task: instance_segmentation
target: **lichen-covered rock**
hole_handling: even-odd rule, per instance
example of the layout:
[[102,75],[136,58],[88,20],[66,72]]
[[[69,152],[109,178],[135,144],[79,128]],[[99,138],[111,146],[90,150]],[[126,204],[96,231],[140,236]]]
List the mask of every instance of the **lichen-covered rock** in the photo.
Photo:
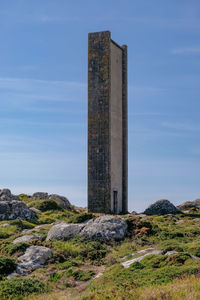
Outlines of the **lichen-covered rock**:
[[169,200],[158,200],[153,204],[148,207],[144,212],[144,214],[149,215],[156,215],[173,214],[178,213],[181,211],[175,207]]
[[53,200],[58,203],[58,205],[62,208],[67,209],[71,209],[72,207],[71,203],[69,201],[66,197],[55,194],[53,194],[49,195],[48,193],[44,192],[37,192],[33,194],[32,197],[38,200],[43,200],[48,199]]
[[17,238],[13,240],[13,244],[15,244],[23,242],[30,242],[32,240],[36,240],[34,239],[40,240],[42,239],[42,235],[41,234],[37,234],[35,235],[25,235]]
[[50,194],[48,198],[55,201],[59,204],[60,204],[61,207],[65,209],[71,209],[72,207],[71,203],[69,201],[66,197],[55,194]]
[[16,271],[18,274],[25,275],[32,271],[41,267],[41,265],[45,264],[47,260],[51,258],[53,254],[52,255],[52,250],[46,247],[40,246],[31,246],[26,250],[25,254],[19,257],[18,260],[19,262],[17,266]]
[[115,239],[119,240],[124,238],[126,232],[127,226],[126,222],[122,219],[118,217],[112,216],[99,216],[98,218],[90,220],[84,223],[76,224],[71,224],[61,223],[53,226],[48,233],[46,241],[55,239],[58,240],[67,240],[77,235],[78,235],[87,239],[94,240],[104,240]]
[[33,197],[40,200],[47,199],[48,197],[48,193],[44,192],[37,192],[33,194],[32,197]]
[[85,225],[83,229],[81,230],[80,235],[81,236],[88,239],[93,240],[107,240],[112,239],[119,240],[124,238],[126,232],[127,226],[126,222],[122,219],[119,217],[104,215],[102,216],[97,217],[99,218],[89,220]]
[[53,226],[49,231],[46,239],[47,241],[50,240],[67,240],[72,238],[77,235],[79,235],[80,232],[85,225],[86,224],[71,224],[61,223]]
[[6,201],[19,200],[19,197],[15,195],[13,195],[9,189],[0,189],[0,201]]
[[183,211],[188,210],[192,209],[190,208],[195,208],[200,209],[200,199],[197,199],[193,201],[187,201],[183,203],[182,204],[177,206],[177,208]]
[[34,207],[30,207],[30,211],[31,210],[36,213],[40,213],[38,214],[42,213],[42,211]]
[[32,220],[37,218],[35,213],[26,206],[26,204],[20,201],[13,200],[11,201],[0,201],[0,221],[7,220],[21,219],[24,220]]

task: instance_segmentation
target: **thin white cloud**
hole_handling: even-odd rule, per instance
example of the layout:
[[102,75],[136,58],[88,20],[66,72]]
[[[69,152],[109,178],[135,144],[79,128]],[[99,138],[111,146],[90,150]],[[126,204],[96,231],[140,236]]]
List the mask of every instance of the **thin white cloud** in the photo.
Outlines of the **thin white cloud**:
[[66,102],[71,101],[80,101],[86,95],[87,91],[86,87],[86,83],[81,82],[61,81],[44,80],[27,78],[4,78],[0,77],[0,88],[1,102],[5,102],[10,101],[20,103],[20,102],[35,101],[62,101]]
[[200,129],[199,125],[191,124],[176,122],[162,122],[161,125],[162,126],[166,128],[173,129],[173,130],[186,131],[193,131],[195,132],[200,131]]
[[175,48],[171,50],[171,53],[174,55],[200,55],[200,46],[196,46],[192,47],[185,47]]
[[31,120],[27,119],[11,118],[1,118],[1,122],[0,129],[2,125],[8,124],[8,125],[12,124],[13,126],[15,125],[34,126],[41,126],[54,127],[85,127],[86,125],[86,124],[79,122],[73,122],[49,121],[42,120],[38,121]]
[[[82,137],[73,135],[67,135],[57,134],[56,137],[56,142],[55,144],[55,139],[51,139],[48,137],[45,138],[44,136],[35,138],[30,136],[21,134],[22,135],[6,134],[0,134],[0,156],[4,155],[5,156],[7,152],[7,154],[12,156],[13,155],[13,149],[15,150],[14,151],[19,150],[20,152],[24,150],[25,152],[21,154],[24,155],[24,153],[31,154],[33,151],[37,153],[38,151],[42,152],[46,152],[48,148],[48,152],[54,152],[56,148],[57,149],[59,148],[63,150],[65,146],[69,144],[74,146],[81,145],[82,145],[83,148],[83,135]],[[6,153],[4,153],[4,148],[8,149]],[[21,153],[17,152],[15,152],[19,155]]]
[[158,112],[131,112],[127,114],[129,115],[127,116],[139,116],[143,117],[142,116],[146,117],[147,115],[147,117],[152,116],[163,116],[165,115],[166,117],[166,114]]
[[167,91],[167,90],[168,89],[159,87],[151,86],[147,86],[133,85],[129,85],[128,88],[129,95],[132,96],[132,94],[135,98],[135,99],[139,98],[140,99],[139,97],[143,97],[151,94],[152,95],[160,93],[163,93]]
[[0,77],[0,88],[6,88],[18,90],[30,90],[30,88],[40,87],[43,86],[46,88],[47,88],[51,85],[55,86],[53,87],[65,88],[71,86],[76,88],[79,87],[85,87],[86,85],[86,83],[81,82],[65,81],[51,80],[47,80],[28,78],[23,78],[5,77]]
[[176,158],[170,159],[166,157],[153,159],[144,159],[142,160],[135,156],[135,157],[129,160],[129,173],[130,177],[135,176],[140,176],[145,178],[149,177],[150,179],[152,176],[159,177],[175,176],[180,177],[191,177],[196,176],[198,177],[200,165],[200,162],[194,161],[190,159],[180,159]]
[[64,17],[52,15],[45,14],[43,15],[33,15],[32,19],[36,21],[43,22],[41,23],[63,22],[75,22],[83,20],[83,19],[80,18],[75,16],[68,17]]
[[97,20],[100,22],[110,20],[114,21],[119,22],[134,23],[142,25],[145,28],[152,28],[158,30],[162,29],[177,30],[199,30],[200,28],[200,22],[199,18],[191,16],[188,16],[180,18],[171,18],[151,17],[147,16],[135,17],[136,16],[131,17],[127,17],[115,16],[117,17],[113,17],[110,19],[110,17],[104,18],[106,17],[101,17]]

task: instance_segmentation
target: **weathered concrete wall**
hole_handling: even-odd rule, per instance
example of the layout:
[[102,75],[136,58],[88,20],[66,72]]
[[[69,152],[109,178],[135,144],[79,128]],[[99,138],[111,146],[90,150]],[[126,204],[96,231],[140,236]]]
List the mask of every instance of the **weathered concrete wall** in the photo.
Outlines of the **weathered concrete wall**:
[[[88,43],[88,209],[90,212],[119,213],[127,211],[127,118],[127,57],[126,46],[121,47],[111,40],[110,31],[90,33]],[[117,209],[113,204],[113,191],[117,192]]]
[[88,210],[92,212],[103,212],[110,213],[110,135],[109,126],[110,85],[110,31],[94,33],[89,34],[88,49]]
[[[111,59],[110,78],[111,82],[110,97],[110,123],[111,138],[110,136],[111,142],[111,174],[111,212],[116,213],[122,212],[122,171],[123,166],[122,157],[122,100],[122,49],[111,41]],[[117,193],[117,204],[115,209],[114,207],[114,191],[118,192]]]

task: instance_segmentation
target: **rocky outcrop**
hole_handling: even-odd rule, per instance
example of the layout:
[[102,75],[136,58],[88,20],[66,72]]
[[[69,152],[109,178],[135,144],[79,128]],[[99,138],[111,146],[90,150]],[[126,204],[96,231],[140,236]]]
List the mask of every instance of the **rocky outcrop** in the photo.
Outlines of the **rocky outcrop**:
[[176,207],[179,209],[183,211],[192,209],[193,208],[200,209],[200,199],[197,199],[193,201],[187,201],[182,204]]
[[36,269],[40,268],[43,264],[45,264],[47,260],[51,258],[53,254],[51,249],[41,246],[31,246],[26,250],[25,254],[19,257],[18,260],[19,262],[16,269],[16,273],[18,274],[25,275]]
[[17,238],[13,240],[13,244],[15,244],[25,242],[30,242],[32,240],[37,240],[35,239],[40,240],[42,239],[42,235],[41,234],[37,234],[35,235],[25,235]]
[[68,224],[64,223],[58,224],[52,227],[49,232],[47,236],[47,240],[54,240],[52,239],[61,240],[66,240],[78,235],[87,239],[94,240],[105,240],[114,239],[116,240],[123,239],[126,233],[127,225],[125,221],[119,217],[111,216],[100,216],[95,219],[92,219],[85,223],[77,224]]
[[15,195],[13,195],[9,189],[0,189],[0,201],[6,201],[19,200],[19,197]]
[[126,222],[122,219],[120,217],[110,216],[104,215],[106,216],[101,216],[95,219],[92,219],[88,221],[82,230],[81,229],[80,236],[81,236],[88,239],[97,240],[107,240],[112,239],[119,240],[124,238],[126,232],[127,226]]
[[44,192],[37,192],[33,194],[32,197],[38,200],[43,200],[48,199],[53,200],[61,207],[65,209],[71,209],[72,207],[71,203],[69,201],[66,197],[55,194],[53,194],[49,195],[48,193]]
[[65,209],[71,209],[72,207],[71,203],[69,201],[66,197],[55,194],[50,194],[52,195],[49,195],[48,199],[50,199],[55,201],[59,204],[60,204],[61,207]]
[[71,224],[61,223],[52,227],[48,233],[46,240],[48,241],[49,240],[67,240],[72,238],[77,235],[79,235],[81,231],[84,226],[84,224]]
[[33,197],[40,200],[47,199],[48,197],[48,193],[44,192],[37,192],[33,194],[32,197]]
[[37,218],[35,213],[26,206],[26,204],[20,201],[13,200],[11,201],[7,201],[3,200],[5,201],[0,201],[0,221],[7,220],[21,219],[24,220],[32,220]]
[[144,214],[149,215],[158,215],[171,214],[175,214],[180,212],[180,210],[175,207],[169,200],[158,200],[153,204],[148,207],[144,212]]
[[37,218],[35,213],[28,208],[24,202],[20,201],[18,196],[12,194],[10,190],[8,189],[0,189],[0,221],[9,220],[19,219],[26,220],[35,219]]

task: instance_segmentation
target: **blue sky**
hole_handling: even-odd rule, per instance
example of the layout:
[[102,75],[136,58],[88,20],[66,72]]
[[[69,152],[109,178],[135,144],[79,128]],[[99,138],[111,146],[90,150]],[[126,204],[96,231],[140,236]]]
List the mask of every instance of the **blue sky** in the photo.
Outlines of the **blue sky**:
[[11,189],[14,193],[44,191],[66,195],[73,204],[87,206],[87,44],[88,32],[110,30],[114,40],[120,44],[128,44],[129,104],[129,210],[141,211],[154,201],[163,198],[168,199],[175,204],[200,197],[200,117],[200,2],[196,0],[104,0],[98,1],[82,0],[29,0],[1,0],[0,5],[0,169],[0,188],[6,187]]

